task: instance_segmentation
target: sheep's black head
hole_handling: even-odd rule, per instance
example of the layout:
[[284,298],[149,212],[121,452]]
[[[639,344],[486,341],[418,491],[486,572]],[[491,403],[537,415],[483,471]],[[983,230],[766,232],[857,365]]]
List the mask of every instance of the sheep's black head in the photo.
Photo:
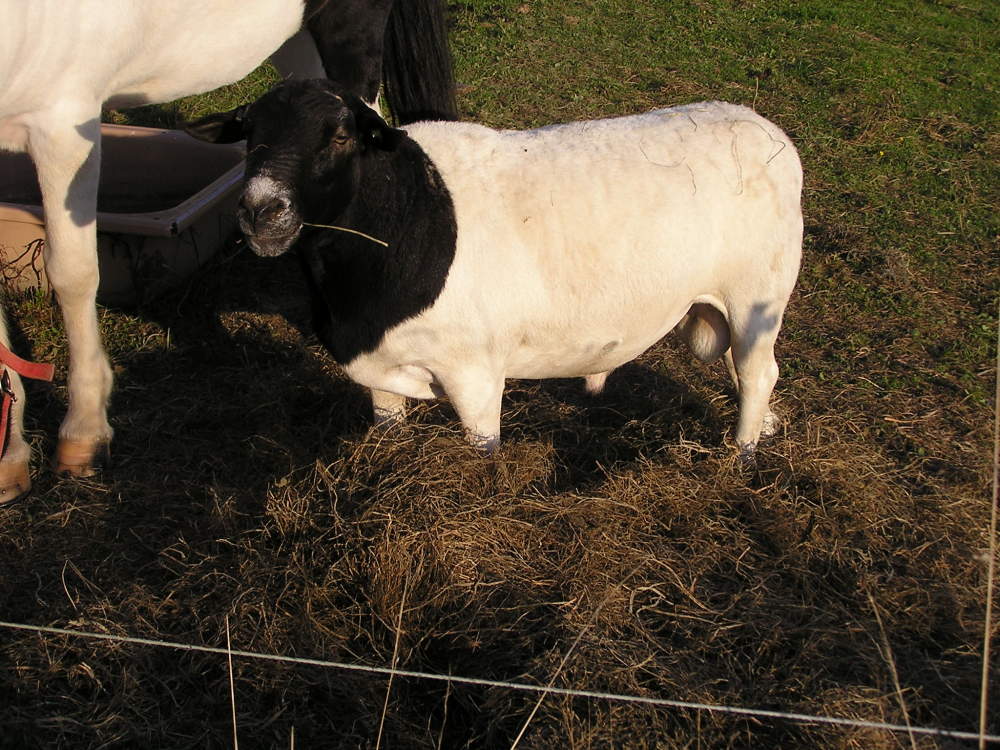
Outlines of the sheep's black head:
[[277,256],[288,250],[297,240],[304,224],[333,222],[353,198],[360,174],[360,156],[373,149],[393,150],[404,132],[392,128],[359,98],[344,91],[326,79],[283,82],[254,103],[188,123],[185,130],[197,138],[218,144],[247,140],[245,183],[238,211],[239,224],[254,251],[261,256]]

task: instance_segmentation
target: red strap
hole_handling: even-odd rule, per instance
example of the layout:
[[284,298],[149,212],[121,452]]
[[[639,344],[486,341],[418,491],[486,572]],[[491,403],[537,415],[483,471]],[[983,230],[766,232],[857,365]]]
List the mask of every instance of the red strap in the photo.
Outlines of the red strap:
[[31,379],[51,381],[54,375],[54,366],[46,363],[38,363],[30,362],[19,357],[2,344],[0,344],[0,364],[8,366],[20,375]]
[[0,388],[2,388],[2,397],[0,397],[0,459],[4,456],[6,452],[10,426],[9,421],[10,409],[15,398],[9,384],[9,375],[5,369],[0,377]]
[[6,451],[10,429],[9,417],[11,405],[16,399],[10,383],[10,376],[5,367],[9,367],[23,377],[40,380],[51,381],[54,374],[54,366],[50,364],[30,362],[19,357],[2,344],[0,344],[0,459],[4,456]]

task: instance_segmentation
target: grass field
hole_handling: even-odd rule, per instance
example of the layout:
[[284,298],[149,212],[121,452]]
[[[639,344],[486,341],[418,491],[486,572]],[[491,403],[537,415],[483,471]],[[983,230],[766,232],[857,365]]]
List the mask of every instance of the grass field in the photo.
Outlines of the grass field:
[[[46,466],[64,409],[67,354],[58,313],[46,297],[7,295],[18,351],[58,364],[56,385],[28,384],[28,428],[39,466],[32,497],[0,512],[0,620],[202,645],[237,649],[504,681],[969,731],[978,729],[994,436],[998,292],[1000,6],[987,0],[839,2],[605,0],[463,1],[449,6],[462,114],[495,126],[522,127],[715,98],[748,104],[790,133],[806,173],[804,260],[776,353],[783,372],[775,394],[783,430],[760,449],[754,469],[740,468],[726,441],[735,425],[735,403],[723,366],[700,366],[671,338],[612,375],[602,397],[586,398],[580,381],[510,382],[504,404],[504,445],[489,459],[464,445],[448,402],[414,405],[409,429],[390,438],[371,431],[366,395],[343,377],[308,331],[308,307],[295,259],[257,259],[237,240],[186,286],[138,311],[100,310],[101,325],[115,369],[113,465],[98,481],[58,480]],[[0,629],[0,748],[232,747],[234,708],[239,747],[349,748],[392,748],[507,748],[544,748],[961,748],[975,743],[861,727],[830,726],[559,695],[538,696],[501,687],[466,685],[234,658],[232,695],[226,656]],[[121,121],[163,125],[250,99],[273,79],[264,68],[247,82],[172,106],[108,114]],[[988,729],[1000,734],[1000,710],[992,711]]]

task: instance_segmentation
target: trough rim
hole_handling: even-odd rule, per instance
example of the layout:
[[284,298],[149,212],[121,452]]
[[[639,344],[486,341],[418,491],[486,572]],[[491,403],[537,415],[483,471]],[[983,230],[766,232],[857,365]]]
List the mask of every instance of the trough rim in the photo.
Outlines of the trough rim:
[[[218,146],[240,152],[239,161],[203,188],[179,203],[158,211],[125,213],[98,211],[97,216],[97,231],[157,237],[174,237],[182,233],[195,223],[200,217],[226,199],[242,180],[245,167],[242,156],[244,149],[242,144]],[[30,224],[44,228],[45,224],[43,206],[35,204],[13,203],[0,201],[0,221]],[[108,124],[101,124],[102,134],[135,135],[142,137],[160,136],[175,140],[186,140],[191,137],[179,130]]]

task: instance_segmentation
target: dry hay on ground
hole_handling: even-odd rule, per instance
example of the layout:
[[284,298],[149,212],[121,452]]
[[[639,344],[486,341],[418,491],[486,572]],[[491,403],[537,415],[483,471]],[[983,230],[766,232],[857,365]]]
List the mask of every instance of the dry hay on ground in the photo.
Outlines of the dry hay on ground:
[[[782,338],[780,356],[799,362],[778,388],[784,427],[747,470],[723,447],[736,415],[724,369],[695,365],[680,346],[668,340],[611,377],[606,394],[588,398],[580,381],[511,382],[504,406],[505,443],[489,458],[464,445],[448,403],[415,405],[409,427],[391,435],[369,430],[366,395],[342,377],[302,327],[307,314],[293,260],[267,263],[240,253],[214,265],[206,277],[140,317],[106,312],[103,320],[117,366],[115,464],[103,481],[70,482],[42,473],[32,498],[0,513],[1,603],[8,620],[224,647],[228,622],[236,649],[384,666],[431,672],[539,684],[590,690],[904,723],[890,665],[894,663],[912,723],[966,729],[975,727],[989,465],[982,456],[985,416],[966,404],[940,408],[941,394],[890,394],[823,383],[802,364],[823,354],[801,334]],[[229,678],[224,657],[6,631],[0,644],[1,747],[218,746],[231,744]],[[777,747],[890,748],[909,746],[909,739],[878,730],[826,727],[550,695],[526,728],[520,747]],[[293,727],[300,747],[374,747],[388,684],[379,676],[235,659],[235,700],[241,747],[287,746]],[[385,716],[383,747],[509,747],[538,698],[508,689],[395,678]],[[48,452],[61,410],[61,392],[33,384],[31,428],[37,447]],[[27,340],[43,348],[51,318],[23,303]],[[815,325],[792,301],[798,331]],[[947,740],[923,738],[917,747],[953,748]]]

